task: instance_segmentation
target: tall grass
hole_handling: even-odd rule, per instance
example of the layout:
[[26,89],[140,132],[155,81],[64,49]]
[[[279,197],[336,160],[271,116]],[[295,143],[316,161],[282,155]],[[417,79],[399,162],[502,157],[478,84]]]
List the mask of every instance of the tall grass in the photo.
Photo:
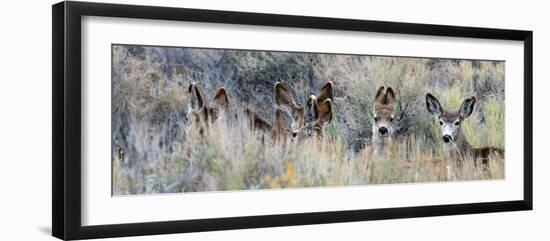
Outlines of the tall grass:
[[[357,153],[346,150],[340,137],[311,138],[301,142],[284,141],[275,143],[268,138],[263,137],[264,133],[252,131],[241,123],[218,121],[211,125],[204,136],[192,132],[185,145],[175,148],[171,154],[155,160],[149,165],[143,168],[143,175],[137,178],[143,179],[143,193],[237,190],[248,190],[270,188],[289,188],[360,185],[387,183],[430,182],[449,180],[478,180],[502,177],[503,173],[501,162],[495,162],[491,167],[495,173],[485,173],[480,167],[476,167],[471,159],[466,160],[463,170],[455,172],[452,177],[448,176],[447,163],[428,148],[422,139],[413,137],[404,142],[394,144],[391,157],[375,159],[371,156],[369,147]],[[116,161],[113,168],[114,178],[114,189],[117,194],[128,193],[130,182],[120,176],[124,168]]]
[[[489,172],[483,172],[468,156],[461,170],[443,155],[439,127],[425,109],[424,96],[429,92],[438,97],[444,108],[456,111],[465,98],[476,96],[477,100],[472,116],[465,120],[462,127],[468,141],[474,146],[487,146],[504,147],[504,62],[341,55],[177,48],[160,48],[114,45],[113,50],[113,89],[112,132],[113,144],[125,150],[121,161],[113,146],[112,170],[113,174],[113,195],[151,193],[288,188],[421,182],[504,178],[504,161],[492,159]],[[273,143],[269,137],[246,128],[241,112],[243,108],[250,107],[272,122],[274,115],[272,90],[273,84],[280,79],[290,86],[299,104],[329,79],[334,82],[333,120],[326,128],[323,139],[312,138],[298,143],[289,141]],[[185,132],[190,122],[185,113],[186,101],[186,87],[192,81],[199,83],[208,102],[218,87],[226,87],[231,104],[224,117],[211,125],[204,137],[193,131]],[[396,131],[390,154],[383,157],[373,157],[371,147],[373,116],[373,101],[376,89],[383,85],[396,89],[397,97],[394,126]]]

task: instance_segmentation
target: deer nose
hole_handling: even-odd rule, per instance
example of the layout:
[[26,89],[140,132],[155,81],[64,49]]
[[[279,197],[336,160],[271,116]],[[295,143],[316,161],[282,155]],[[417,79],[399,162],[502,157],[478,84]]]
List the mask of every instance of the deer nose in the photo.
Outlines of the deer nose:
[[292,137],[296,137],[298,133],[299,132],[293,132],[292,135]]
[[452,141],[452,137],[449,135],[444,135],[443,137],[443,141],[446,143],[448,143]]
[[388,133],[388,129],[385,127],[380,127],[379,129],[379,133],[383,135],[387,134]]

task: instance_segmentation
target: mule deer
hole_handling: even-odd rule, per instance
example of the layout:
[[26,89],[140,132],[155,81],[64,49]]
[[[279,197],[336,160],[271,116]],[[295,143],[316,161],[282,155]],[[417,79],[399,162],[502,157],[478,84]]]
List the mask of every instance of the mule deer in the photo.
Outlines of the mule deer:
[[291,135],[294,140],[306,138],[315,135],[321,137],[325,126],[332,121],[332,109],[333,87],[333,83],[330,81],[325,82],[317,93],[316,95],[311,95],[306,101],[303,107],[299,106],[295,101],[292,94],[284,84],[278,81],[274,86],[274,91],[275,101],[277,108],[283,111],[291,120]]
[[388,147],[392,144],[392,140],[394,129],[394,125],[393,121],[396,99],[394,90],[389,86],[386,90],[384,86],[381,86],[378,90],[375,96],[374,103],[374,116],[372,128],[372,137],[373,151],[375,156],[382,154],[385,155],[388,150]]
[[464,160],[464,157],[469,156],[474,158],[474,162],[477,166],[476,160],[481,159],[484,169],[487,169],[488,165],[488,161],[490,157],[497,156],[504,157],[504,150],[496,147],[488,147],[474,148],[466,139],[461,127],[463,121],[472,114],[476,101],[476,97],[471,97],[464,100],[458,111],[453,112],[444,110],[437,98],[430,93],[426,94],[426,105],[427,109],[437,120],[440,126],[442,140],[444,148],[447,154],[454,159],[459,161],[458,164],[460,166]]
[[211,106],[207,105],[204,98],[198,85],[193,82],[189,85],[188,90],[187,100],[188,106],[187,115],[190,120],[191,118],[191,124],[189,125],[187,130],[197,128],[202,136],[205,131],[211,123],[221,117],[227,108],[229,103],[228,97],[225,88],[222,87],[218,89],[214,96],[212,100],[213,104]]

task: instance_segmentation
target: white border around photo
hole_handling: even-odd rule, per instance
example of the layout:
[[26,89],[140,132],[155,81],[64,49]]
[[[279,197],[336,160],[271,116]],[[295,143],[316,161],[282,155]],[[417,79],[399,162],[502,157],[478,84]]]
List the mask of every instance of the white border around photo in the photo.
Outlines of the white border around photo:
[[[366,209],[515,200],[523,200],[523,127],[524,100],[523,79],[523,41],[473,39],[342,31],[185,22],[95,17],[84,17],[82,21],[82,136],[87,138],[82,141],[82,225],[94,225],[243,216]],[[426,57],[500,60],[505,61],[506,156],[505,180],[430,183],[290,189],[149,195],[111,197],[111,47],[112,43],[149,45],[290,51]]]

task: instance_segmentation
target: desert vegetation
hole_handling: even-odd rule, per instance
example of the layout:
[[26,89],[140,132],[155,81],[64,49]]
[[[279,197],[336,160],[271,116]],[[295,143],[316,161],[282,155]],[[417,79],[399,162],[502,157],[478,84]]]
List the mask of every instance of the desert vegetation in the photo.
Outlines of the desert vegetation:
[[[485,170],[475,163],[473,157],[465,155],[463,164],[459,167],[444,154],[439,126],[426,109],[425,93],[434,93],[444,107],[458,109],[465,98],[475,96],[477,100],[472,115],[462,123],[462,129],[468,141],[475,147],[488,146],[504,148],[504,62],[490,61],[304,53],[116,45],[112,45],[112,195],[186,192],[357,185],[476,180],[504,178],[504,159],[489,159],[489,169]],[[325,127],[323,137],[294,141],[289,138],[274,142],[263,132],[249,128],[243,110],[248,107],[270,122],[274,122],[276,107],[274,103],[273,86],[278,79],[288,86],[297,103],[303,103],[324,83],[331,81],[334,86],[332,104],[332,121]],[[230,102],[224,113],[203,133],[188,131],[191,120],[187,113],[187,87],[193,82],[199,85],[207,101],[211,101],[217,89],[224,86]],[[386,156],[376,156],[372,154],[373,101],[379,86],[391,86],[395,92],[396,101],[393,122],[393,141]]]

